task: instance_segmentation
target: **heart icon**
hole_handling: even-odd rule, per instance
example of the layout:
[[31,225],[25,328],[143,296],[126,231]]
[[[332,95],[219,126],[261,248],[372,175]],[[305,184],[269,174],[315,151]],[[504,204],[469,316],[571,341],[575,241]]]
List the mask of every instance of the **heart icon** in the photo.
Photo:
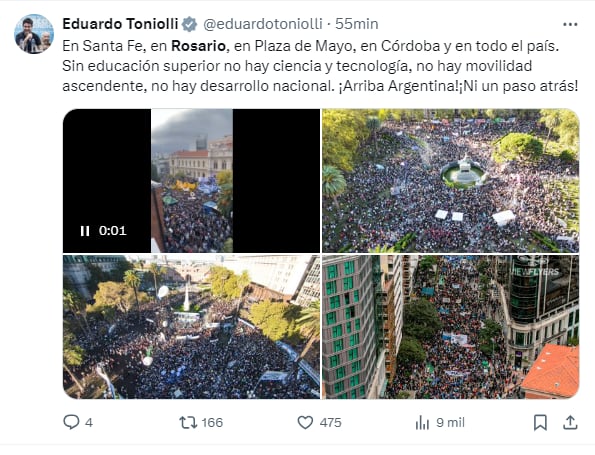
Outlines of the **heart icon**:
[[311,416],[299,416],[297,420],[298,420],[298,424],[304,429],[307,429],[312,425],[313,421],[313,417]]

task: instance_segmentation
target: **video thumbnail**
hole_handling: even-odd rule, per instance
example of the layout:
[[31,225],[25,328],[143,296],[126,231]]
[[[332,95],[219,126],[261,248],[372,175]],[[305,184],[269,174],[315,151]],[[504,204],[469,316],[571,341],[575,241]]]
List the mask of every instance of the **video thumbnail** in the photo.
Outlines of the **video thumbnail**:
[[189,254],[135,255],[63,255],[63,379],[65,392],[73,399],[320,399],[320,255],[195,255]]
[[323,397],[330,399],[568,399],[577,393],[579,382],[579,256],[573,255],[384,255],[323,255],[322,266],[323,295],[322,302],[322,359]]
[[151,156],[152,160],[151,181],[152,192],[151,203],[151,252],[180,253],[202,253],[233,252],[233,136],[232,132],[233,110],[201,109],[152,109],[151,114]]
[[415,110],[395,109],[367,110],[325,109],[322,114],[323,144],[323,252],[477,253],[574,253],[579,251],[579,128],[577,115],[567,109],[419,109]]
[[191,109],[82,109],[70,111],[64,118],[63,132],[64,140],[64,253],[272,253],[307,253],[320,252],[320,109]]

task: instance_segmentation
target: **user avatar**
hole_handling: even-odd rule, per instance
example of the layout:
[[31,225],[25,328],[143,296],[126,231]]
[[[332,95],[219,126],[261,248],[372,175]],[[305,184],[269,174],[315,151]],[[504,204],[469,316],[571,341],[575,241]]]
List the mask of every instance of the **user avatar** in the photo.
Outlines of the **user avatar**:
[[33,14],[25,17],[20,20],[15,29],[15,41],[21,50],[30,54],[39,54],[49,49],[53,40],[53,27],[49,21],[43,16],[37,14]]

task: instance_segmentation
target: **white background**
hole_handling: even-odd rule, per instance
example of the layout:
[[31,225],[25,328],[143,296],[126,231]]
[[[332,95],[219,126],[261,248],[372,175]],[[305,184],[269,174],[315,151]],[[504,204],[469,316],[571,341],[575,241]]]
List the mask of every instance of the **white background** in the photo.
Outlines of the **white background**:
[[[3,243],[3,285],[0,368],[0,443],[11,453],[37,453],[51,446],[63,453],[119,451],[140,443],[145,453],[161,453],[176,445],[176,451],[219,450],[218,445],[226,445],[225,453],[303,453],[314,449],[313,445],[332,445],[321,450],[360,452],[371,446],[379,451],[419,450],[411,444],[430,444],[432,451],[500,453],[511,449],[587,453],[587,449],[570,446],[595,443],[592,312],[589,281],[593,273],[592,213],[594,129],[593,98],[593,2],[425,2],[134,2],[10,2],[0,1],[0,52],[2,63],[0,149],[2,153],[3,186],[1,236]],[[62,391],[61,339],[62,229],[62,121],[67,111],[82,108],[272,108],[276,107],[327,108],[570,108],[578,114],[581,126],[581,316],[581,386],[575,398],[558,401],[428,401],[424,400],[328,401],[75,401]],[[124,41],[131,38],[148,43],[176,38],[191,41],[287,41],[323,39],[352,42],[389,40],[444,41],[554,41],[560,52],[532,54],[534,73],[457,76],[461,79],[504,77],[512,81],[579,79],[578,93],[461,94],[433,93],[405,95],[392,93],[267,93],[155,94],[115,93],[65,94],[61,89],[63,80],[98,80],[102,77],[124,80],[193,80],[203,75],[189,72],[185,77],[145,73],[109,74],[78,74],[61,72],[61,61],[68,57],[82,61],[149,58],[153,61],[226,61],[230,56],[205,53],[148,55],[79,53],[62,53],[60,41],[65,40]],[[201,18],[221,19],[286,19],[322,17],[325,24],[339,17],[368,18],[379,21],[381,30],[337,31],[326,25],[323,31],[201,31]],[[94,20],[135,16],[144,19],[175,17],[181,19],[189,15],[198,18],[197,32],[125,31],[62,31],[62,17]],[[41,13],[55,25],[55,40],[49,52],[35,56],[22,53],[12,39],[15,27],[23,15]],[[465,429],[414,431],[419,414],[428,419],[465,417]],[[184,416],[224,418],[224,428],[182,430],[178,418]],[[298,61],[321,56],[259,53],[240,57],[263,61],[283,58]],[[95,425],[68,430],[62,420],[65,414],[78,414],[82,422],[91,417]],[[548,414],[549,431],[533,431],[533,414]],[[324,428],[318,424],[323,417],[341,417],[342,428]],[[299,415],[313,415],[315,424],[305,431],[296,422]],[[564,431],[562,427],[569,413],[576,417],[577,431]],[[522,56],[501,54],[484,57],[483,61]],[[383,53],[369,59],[395,60],[400,57]],[[349,75],[352,80],[390,76]],[[250,80],[258,77],[238,73],[235,80]],[[80,180],[82,198],[87,184],[82,174]],[[578,27],[562,27],[563,22],[578,22]],[[306,80],[313,75],[295,75],[290,78]],[[422,56],[403,56],[411,61],[423,60]],[[203,448],[193,448],[184,444],[209,444]],[[97,134],[110,134],[97,125]],[[443,79],[437,74],[426,79]],[[492,445],[479,448],[471,444]],[[339,57],[329,54],[328,61]]]

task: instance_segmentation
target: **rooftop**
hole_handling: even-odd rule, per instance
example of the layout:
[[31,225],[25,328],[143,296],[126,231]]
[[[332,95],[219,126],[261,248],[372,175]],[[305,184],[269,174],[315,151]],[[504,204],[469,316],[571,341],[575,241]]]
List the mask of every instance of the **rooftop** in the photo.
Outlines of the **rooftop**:
[[579,382],[579,346],[573,347],[550,344],[546,344],[536,360],[522,383],[522,388],[528,391],[532,391],[567,398],[574,396],[578,390]]

